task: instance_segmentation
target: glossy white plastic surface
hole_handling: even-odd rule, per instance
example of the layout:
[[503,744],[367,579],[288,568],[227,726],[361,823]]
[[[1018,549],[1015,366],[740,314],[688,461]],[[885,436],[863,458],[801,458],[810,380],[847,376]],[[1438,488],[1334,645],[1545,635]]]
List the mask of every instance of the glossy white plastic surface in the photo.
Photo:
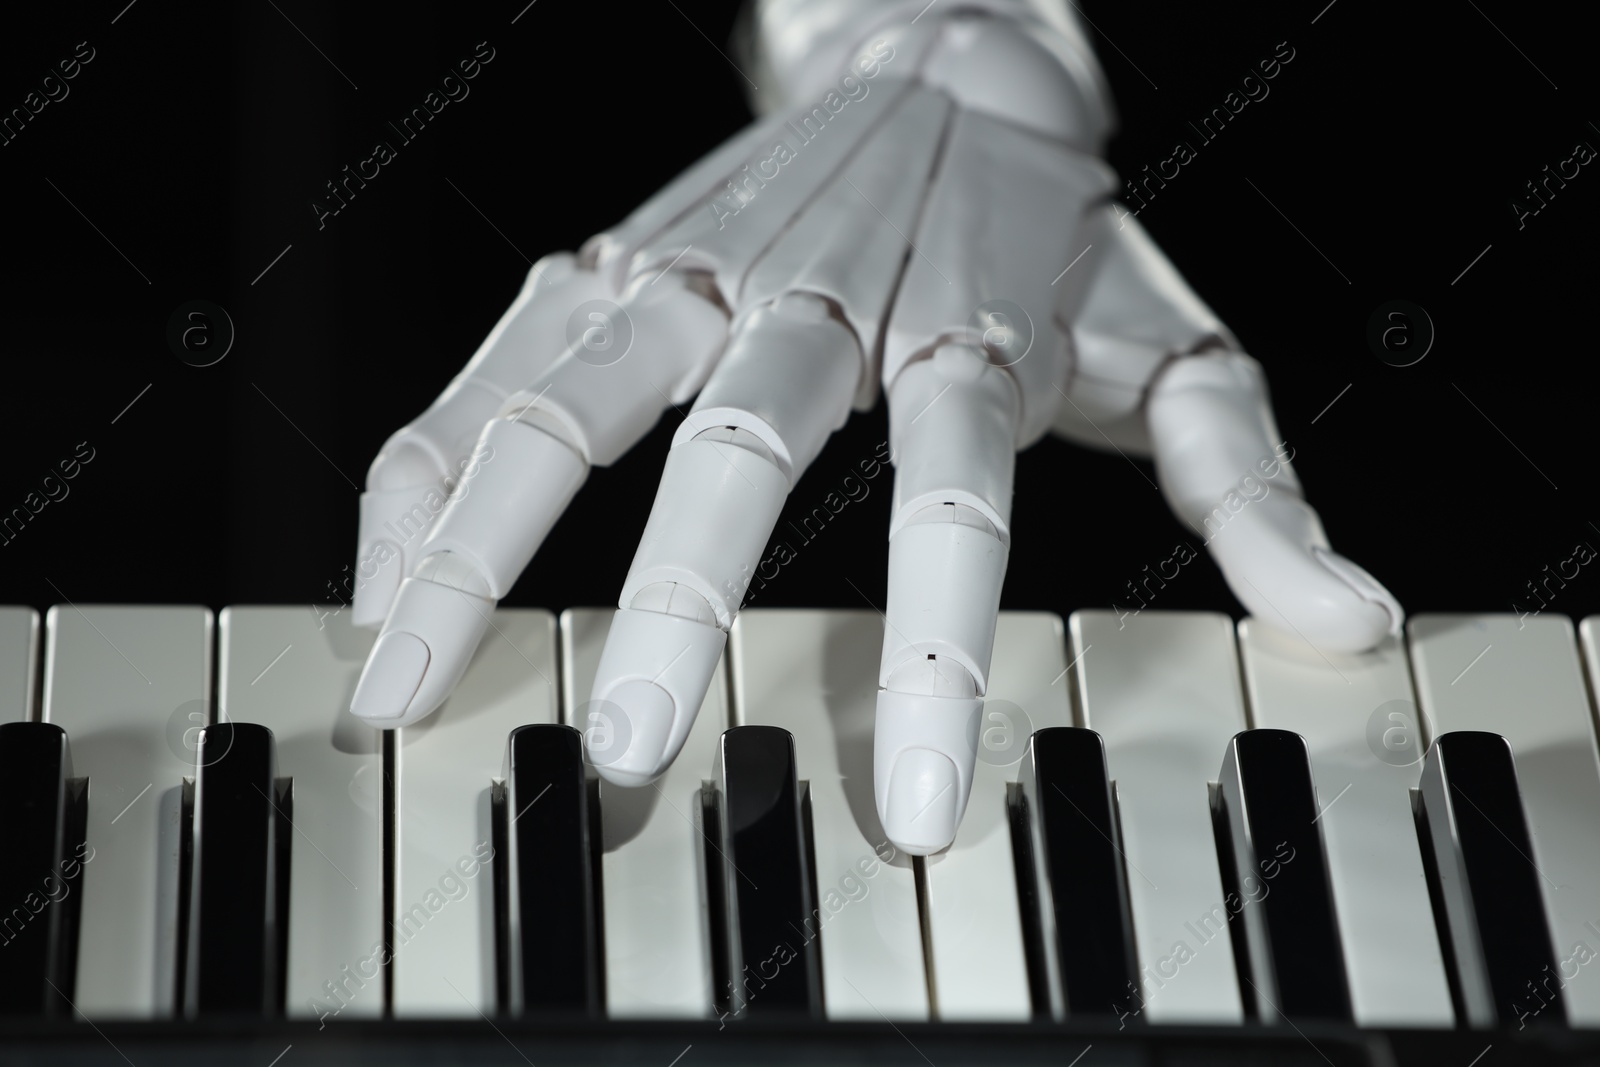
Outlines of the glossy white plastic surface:
[[874,794],[879,817],[888,840],[901,850],[915,856],[928,856],[948,846],[963,816],[970,793],[983,701],[972,692],[972,679],[961,666],[943,661],[927,661],[927,666],[914,672],[898,672],[877,695],[873,763]]
[[1587,982],[1573,957],[1580,943],[1595,952],[1600,941],[1590,924],[1600,925],[1600,820],[1600,755],[1597,751],[1594,718],[1570,618],[1552,614],[1520,619],[1516,614],[1430,614],[1413,617],[1408,627],[1418,695],[1431,738],[1450,731],[1479,730],[1502,734],[1511,746],[1535,854],[1529,858],[1536,871],[1554,943],[1552,949],[1564,983],[1562,991],[1571,1026],[1600,1025],[1600,982]]
[[76,889],[81,893],[75,1009],[88,1019],[169,1017],[174,1009],[182,780],[194,776],[198,731],[213,722],[211,695],[213,616],[206,607],[54,606],[47,614],[42,718],[67,730],[76,775],[90,778],[85,860]]
[[1217,779],[1227,744],[1246,724],[1232,621],[1214,613],[1145,611],[1120,623],[1116,612],[1077,611],[1069,618],[1073,680],[1080,723],[1102,734],[1119,812],[1143,991],[1131,991],[1126,1011],[1143,1011],[1145,1021],[1237,1024],[1244,1018],[1229,929],[1239,898],[1224,898],[1207,785]]
[[[839,76],[839,68],[860,70],[855,64],[879,39],[918,56],[938,40],[926,19],[927,5],[916,0],[757,0],[751,6],[751,39],[744,49],[761,91],[750,93],[751,105],[759,114],[800,99],[820,97]],[[1034,66],[1026,43],[1007,41],[975,62],[967,56],[971,72],[957,69],[954,77],[940,75],[938,55],[927,57],[936,75],[970,107],[989,108],[1009,118],[1031,119],[1038,110],[1061,105],[1038,99],[1041,94],[1069,92],[1075,106],[1065,133],[1097,150],[1112,127],[1111,103],[1102,72],[1072,6],[1059,0],[968,0],[960,9],[999,16],[993,21],[1016,26],[1052,56],[1071,79],[1071,89],[1058,85],[1051,70]],[[1014,67],[1027,64],[1026,77],[1015,77]],[[1012,84],[994,87],[987,80]]]
[[1014,446],[1020,412],[1015,384],[1008,372],[990,365],[987,351],[975,341],[941,344],[930,357],[907,366],[889,387],[891,441],[896,464],[883,650],[875,747],[875,781],[879,815],[894,844],[924,856],[950,844],[965,810],[975,757],[976,699],[985,692],[1008,553]]
[[1101,102],[1081,85],[1072,72],[1017,20],[982,17],[955,18],[927,57],[922,72],[923,79],[952,98],[962,109],[985,113],[1088,152],[1094,152],[1104,118]]
[[903,527],[891,540],[887,614],[889,620],[880,668],[881,682],[887,686],[895,669],[907,661],[936,654],[972,674],[978,694],[985,692],[994,638],[994,626],[1007,559],[1007,546],[978,520],[955,507],[934,507],[923,522]]
[[618,600],[627,608],[642,589],[659,582],[679,583],[703,597],[715,610],[719,629],[727,631],[742,599],[748,577],[758,565],[788,492],[788,481],[775,463],[739,444],[713,439],[710,434],[676,444],[669,452],[657,496]]
[[1323,657],[1280,631],[1247,618],[1237,628],[1252,727],[1291,730],[1306,740],[1321,812],[1317,818],[1324,841],[1355,1020],[1368,1027],[1450,1027],[1455,1021],[1412,813],[1410,791],[1418,786],[1425,749],[1404,644],[1396,638],[1365,654]]
[[[742,303],[743,280],[755,262],[833,176],[911,83],[892,63],[870,85],[869,91],[857,100],[841,104],[836,111],[823,108],[821,118],[812,115],[814,101],[794,109],[786,124],[774,130],[776,137],[761,144],[726,175],[727,185],[705,203],[643,244],[630,265],[635,273],[676,264],[679,270],[708,271],[728,304]],[[789,162],[763,166],[773,160],[777,144],[785,145]]]
[[[745,318],[695,408],[676,433],[648,522],[619,597],[619,611],[596,675],[594,698],[612,705],[631,725],[630,749],[613,758],[596,761],[602,776],[620,786],[639,787],[664,770],[684,742],[730,627],[792,485],[846,416],[862,372],[861,353],[849,329],[833,319],[825,300],[792,292]],[[685,618],[666,613],[672,604],[645,603],[669,588]]]
[[260,724],[274,733],[278,776],[292,778],[288,951],[285,982],[286,1012],[291,1018],[374,1018],[383,1014],[383,874],[380,849],[382,782],[380,735],[348,713],[349,699],[375,636],[354,626],[352,612],[297,606],[231,606],[220,614],[218,721]]
[[[952,113],[948,99],[921,86],[907,93],[833,184],[829,185],[806,210],[806,225],[790,228],[755,265],[744,284],[743,299],[754,307],[791,291],[820,294],[837,304],[865,350],[864,370],[854,399],[857,410],[868,410],[876,400],[879,384],[879,340],[883,323],[900,280],[907,235],[915,229],[943,135]],[[817,241],[818,233],[828,233],[827,241]]]
[[539,429],[510,419],[495,419],[485,426],[477,448],[488,461],[480,464],[478,476],[455,492],[416,557],[444,551],[460,554],[486,580],[488,596],[496,600],[505,596],[587,476],[588,469],[582,457],[558,439]]
[[592,259],[598,272],[606,275],[618,292],[628,283],[635,254],[642,244],[691,212],[705,211],[707,202],[725,190],[725,181],[760,149],[766,148],[790,116],[786,113],[764,117],[729,137],[633,210],[621,221],[587,240],[581,253],[585,261]]
[[890,438],[895,464],[894,502],[890,528],[891,539],[924,508],[952,502],[978,511],[992,524],[1001,541],[1008,544],[1016,433],[1021,410],[1015,384],[1006,372],[990,364],[977,344],[943,344],[930,357],[907,366],[889,390]]
[[[487,613],[531,558],[587,473],[585,463],[608,464],[651,427],[673,392],[683,389],[685,377],[703,376],[726,328],[722,313],[678,283],[654,289],[646,284],[627,298],[627,310],[611,309],[641,348],[630,367],[619,370],[629,350],[599,358],[576,346],[555,362],[537,393],[512,396],[499,418],[486,425],[479,441],[481,472],[473,483],[461,482],[420,552],[421,564],[400,586],[374,652],[369,681],[359,687],[351,711],[382,729],[407,726],[435,710],[458,682],[487,625]],[[448,558],[438,581],[428,580],[429,562]],[[520,421],[526,417],[550,419],[556,434]],[[417,673],[421,642],[427,658]]]
[[350,713],[379,729],[396,729],[416,722],[439,707],[462,677],[487,627],[495,601],[470,591],[418,577],[405,578],[351,699]]
[[[980,113],[957,112],[948,131],[944,157],[929,191],[886,333],[882,375],[890,385],[909,362],[947,339],[980,338],[991,350],[991,362],[1004,367],[1017,383],[1020,401],[1015,444],[1023,448],[1043,435],[1054,418],[1068,374],[1065,335],[1056,320],[1069,321],[1081,303],[1100,253],[1086,226],[1096,218],[1090,208],[1113,192],[1114,174],[1103,162]],[[1062,269],[1082,257],[1073,270]]]
[[1143,456],[1152,452],[1143,406],[1147,390],[1165,364],[1214,344],[1239,352],[1239,343],[1183,278],[1128,209],[1111,202],[1097,209],[1104,255],[1086,293],[1082,309],[1072,323],[1074,360],[1069,392],[1072,402],[1062,404],[1053,429],[1058,433],[1093,449],[1121,448]]
[[518,295],[456,378],[423,414],[389,438],[367,472],[367,492],[361,496],[357,570],[353,600],[355,625],[376,626],[382,623],[401,581],[421,558],[418,548],[463,473],[471,480],[470,452],[482,429],[508,396],[538,375],[566,349],[566,325],[573,308],[614,294],[601,275],[576,269],[573,255],[561,252],[543,258],[531,268]]
[[1259,363],[1238,353],[1215,353],[1177,361],[1160,376],[1150,396],[1148,414],[1161,486],[1174,511],[1207,546],[1237,597],[1258,617],[1296,635],[1322,653],[1360,651],[1399,631],[1405,615],[1394,597],[1363,570],[1331,550],[1317,514],[1304,500],[1267,402],[1264,378]]
[[726,353],[674,437],[674,448],[707,431],[725,427],[743,428],[758,437],[771,453],[791,488],[820,451],[828,436],[843,425],[859,382],[865,376],[861,350],[849,328],[832,318],[825,299],[793,290],[746,316],[734,331]]
[[726,313],[687,285],[682,273],[637,276],[615,303],[571,307],[573,343],[552,366],[507,400],[500,413],[508,418],[524,418],[531,413],[544,413],[558,421],[564,432],[557,436],[570,441],[591,466],[609,466],[655,425],[664,409],[691,398],[708,376],[727,337]]
[[588,758],[603,778],[620,787],[642,788],[663,772],[686,744],[726,646],[727,632],[709,623],[648,610],[620,609],[613,614],[611,626],[595,670],[584,719],[573,724],[584,731]]

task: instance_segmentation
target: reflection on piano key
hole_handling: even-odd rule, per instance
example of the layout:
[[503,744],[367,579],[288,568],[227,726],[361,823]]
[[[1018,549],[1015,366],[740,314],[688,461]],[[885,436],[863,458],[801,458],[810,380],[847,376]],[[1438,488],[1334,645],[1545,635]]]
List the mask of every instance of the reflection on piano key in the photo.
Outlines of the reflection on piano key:
[[46,617],[43,719],[67,730],[76,774],[89,778],[87,848],[81,879],[82,901],[75,1006],[86,1017],[170,1015],[175,1010],[178,878],[181,843],[181,782],[194,773],[196,738],[210,720],[212,615],[208,609],[195,607],[56,607]]
[[373,634],[350,626],[350,612],[306,607],[233,606],[220,613],[219,721],[261,724],[274,732],[279,775],[293,782],[288,945],[285,982],[287,1014],[291,1017],[376,1017],[383,1013],[382,954],[374,951],[384,941],[380,831],[382,767],[378,732],[348,714],[349,700],[373,640]]
[[1307,1017],[1346,1021],[1352,1014],[1325,853],[1318,827],[1318,808],[1306,743],[1290,731],[1263,728],[1240,732],[1228,747],[1213,800],[1224,860],[1224,884],[1229,892],[1252,901],[1233,928],[1237,964],[1245,981],[1243,995],[1251,1016],[1270,1023]]
[[1568,1016],[1574,1026],[1600,1026],[1600,982],[1578,963],[1600,953],[1600,764],[1592,715],[1570,620],[1557,614],[1523,618],[1510,614],[1487,615],[1414,615],[1408,627],[1418,692],[1432,735],[1475,729],[1500,734],[1510,743],[1534,848],[1529,860],[1534,867],[1551,929],[1555,958],[1561,963]]
[[37,673],[39,620],[37,612],[30,607],[0,606],[0,723],[24,721],[32,717],[37,693]]
[[873,791],[873,733],[883,621],[875,612],[751,609],[739,614],[728,645],[737,724],[778,726],[793,734],[799,777],[809,783],[818,922],[826,1012],[829,1019],[924,1019],[930,1011],[914,873],[909,859],[889,845],[878,820]]
[[1404,646],[1395,640],[1361,655],[1323,657],[1303,642],[1247,618],[1238,627],[1244,676],[1254,726],[1295,731],[1305,739],[1311,760],[1342,945],[1356,1022],[1366,1026],[1451,1026],[1455,1019],[1412,818],[1410,790],[1418,784],[1424,751],[1423,728],[1416,711]]
[[599,1016],[604,1006],[603,952],[595,834],[599,827],[591,825],[594,794],[586,777],[581,733],[563,724],[540,724],[516,728],[508,738],[504,770],[504,794],[497,813],[496,836],[505,850],[497,856],[497,890],[500,894],[499,959],[504,991],[499,1008],[505,1013],[556,1011]]
[[[925,860],[925,904],[932,980],[938,1018],[954,1020],[1025,1020],[1033,1013],[1014,870],[1006,787],[1016,780],[1032,731],[1071,724],[1062,619],[1050,613],[1006,612],[999,617],[980,733],[979,756],[967,809],[952,847]],[[876,677],[868,677],[860,684],[873,686]]]
[[1428,753],[1420,789],[1420,828],[1430,860],[1455,973],[1462,1014],[1471,1025],[1481,1028],[1562,1024],[1565,1020],[1560,976],[1556,970],[1550,933],[1538,891],[1538,874],[1527,861],[1532,849],[1511,751],[1504,738],[1488,732],[1464,731],[1441,734]]
[[280,892],[288,885],[280,864],[287,859],[286,836],[290,817],[288,785],[277,778],[274,738],[266,727],[247,723],[223,723],[206,727],[201,736],[193,791],[183,1004],[186,1016],[233,1015],[277,1016],[283,1012],[282,954],[288,903]]
[[1229,740],[1245,726],[1232,622],[1223,614],[1147,611],[1121,621],[1115,612],[1078,611],[1070,618],[1074,680],[1083,724],[1103,736],[1118,800],[1143,989],[1129,992],[1130,1011],[1145,1012],[1147,1022],[1238,1023],[1243,1009],[1229,930],[1244,902],[1224,896],[1207,792]]
[[75,964],[81,860],[88,854],[82,843],[87,799],[84,780],[73,778],[68,738],[58,725],[32,722],[0,722],[0,901],[7,910],[0,912],[0,1015],[68,1017]]
[[1055,1018],[1132,1015],[1136,1005],[1129,996],[1137,971],[1122,849],[1103,743],[1093,731],[1075,727],[1056,727],[1035,732],[1019,773],[1015,813],[1023,894],[1030,906],[1027,928],[1035,939],[1035,997],[1042,1015]]
[[[606,1007],[611,1017],[708,1018],[713,1013],[708,931],[702,901],[700,858],[704,843],[696,824],[700,784],[711,776],[720,735],[728,726],[726,671],[720,664],[683,749],[673,765],[652,786],[629,790],[602,782],[601,801],[604,842],[602,865],[605,924]],[[578,729],[622,729],[617,723],[590,722],[586,716],[593,680],[614,609],[569,609],[561,615],[563,700],[562,721]]]
[[555,618],[543,609],[498,609],[463,679],[447,702],[429,718],[399,731],[397,784],[394,961],[394,1013],[397,1017],[492,1014],[497,1003],[491,802],[492,784],[502,776],[508,738],[519,725],[555,723],[557,716]]
[[803,808],[792,737],[784,730],[766,726],[740,726],[725,732],[721,740],[704,824],[712,845],[706,849],[707,878],[722,956],[713,970],[728,992],[725,1009],[735,1016],[799,1013],[820,1018],[823,1009],[818,947],[812,934],[817,926]]

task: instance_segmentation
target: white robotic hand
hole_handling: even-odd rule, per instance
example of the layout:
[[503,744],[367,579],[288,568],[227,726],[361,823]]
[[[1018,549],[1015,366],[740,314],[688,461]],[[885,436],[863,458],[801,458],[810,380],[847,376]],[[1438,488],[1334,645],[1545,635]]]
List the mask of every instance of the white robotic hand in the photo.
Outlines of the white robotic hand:
[[932,854],[952,841],[970,790],[1006,558],[1015,453],[1052,429],[1074,441],[1153,456],[1170,506],[1204,537],[1233,590],[1251,611],[1329,652],[1366,649],[1400,628],[1402,609],[1373,578],[1332,551],[1282,452],[1260,370],[1131,218],[1113,207],[1114,176],[1098,158],[1112,117],[1093,55],[1060,0],[986,0],[941,17],[918,0],[757,0],[751,22],[766,101],[787,101],[716,150],[579,254],[546,257],[462,374],[420,418],[394,435],[373,463],[362,499],[356,622],[383,626],[353,698],[352,713],[382,728],[406,727],[435,710],[462,676],[498,600],[509,590],[593,465],[611,464],[649,430],[666,408],[699,397],[678,430],[598,668],[590,708],[609,712],[613,727],[589,757],[610,783],[641,787],[663,772],[681,749],[787,493],[849,413],[887,394],[895,483],[875,747],[875,799],[886,837],[909,854]]

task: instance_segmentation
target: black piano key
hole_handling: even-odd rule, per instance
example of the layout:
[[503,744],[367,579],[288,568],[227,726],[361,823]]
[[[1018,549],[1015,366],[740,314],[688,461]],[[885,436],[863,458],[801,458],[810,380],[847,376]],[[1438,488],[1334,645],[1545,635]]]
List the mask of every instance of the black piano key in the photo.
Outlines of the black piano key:
[[1450,968],[1457,1015],[1475,1028],[1565,1024],[1566,1019],[1555,955],[1510,745],[1503,737],[1489,732],[1464,731],[1440,735],[1427,753],[1418,796],[1418,824],[1437,915],[1442,918],[1440,936]]
[[1012,796],[1013,840],[1035,1012],[1044,1017],[1122,1016],[1137,1019],[1139,999],[1132,921],[1118,825],[1102,740],[1096,732],[1072,726],[1037,730],[1031,737]]
[[1227,911],[1247,1014],[1265,1021],[1312,1019],[1351,1020],[1353,1011],[1326,855],[1320,832],[1319,810],[1308,749],[1302,736],[1286,730],[1256,729],[1238,733],[1227,747],[1214,802]]
[[0,1015],[59,1017],[69,1015],[76,958],[76,939],[86,794],[83,781],[73,778],[67,734],[57,725],[34,722],[0,723],[0,908],[0,1002]]
[[183,1002],[186,1015],[246,1014],[261,1017],[281,1016],[284,1005],[283,961],[287,914],[282,866],[287,860],[291,795],[276,779],[275,741],[270,730],[257,724],[223,723],[203,728],[194,785]]
[[732,728],[723,734],[718,747],[707,830],[707,883],[712,886],[713,968],[719,998],[734,1013],[823,1015],[819,942],[821,918],[816,911],[806,821],[792,736],[781,728],[755,725]]
[[504,896],[497,905],[501,1006],[503,1012],[579,1011],[598,1016],[604,1011],[604,964],[599,857],[599,824],[592,807],[593,788],[587,777],[580,732],[565,725],[543,724],[519,727],[508,736],[504,793],[496,815],[505,850],[499,885]]

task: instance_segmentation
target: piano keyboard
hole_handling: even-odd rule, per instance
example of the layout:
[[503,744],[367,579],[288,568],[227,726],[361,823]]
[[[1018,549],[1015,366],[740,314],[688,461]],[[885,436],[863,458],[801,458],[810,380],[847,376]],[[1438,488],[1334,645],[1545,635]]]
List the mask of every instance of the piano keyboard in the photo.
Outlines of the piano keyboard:
[[972,799],[953,847],[925,861],[898,854],[879,827],[872,795],[872,725],[882,621],[873,611],[745,610],[680,759],[651,787],[603,790],[581,764],[581,730],[627,731],[585,704],[611,610],[500,609],[461,687],[435,717],[387,736],[370,731],[345,710],[373,638],[340,612],[274,607],[65,606],[47,612],[0,608],[0,800],[16,813],[0,822],[0,1014],[92,1022],[246,1015],[334,1024],[368,1019],[487,1019],[556,1012],[579,1018],[712,1021],[731,1029],[743,1018],[906,1023],[1083,1023],[1110,1032],[1148,1026],[1447,1028],[1595,1027],[1600,1016],[1600,891],[1600,769],[1591,681],[1600,665],[1600,630],[1556,617],[1417,615],[1405,640],[1361,656],[1329,656],[1257,624],[1206,613],[1001,613]]

